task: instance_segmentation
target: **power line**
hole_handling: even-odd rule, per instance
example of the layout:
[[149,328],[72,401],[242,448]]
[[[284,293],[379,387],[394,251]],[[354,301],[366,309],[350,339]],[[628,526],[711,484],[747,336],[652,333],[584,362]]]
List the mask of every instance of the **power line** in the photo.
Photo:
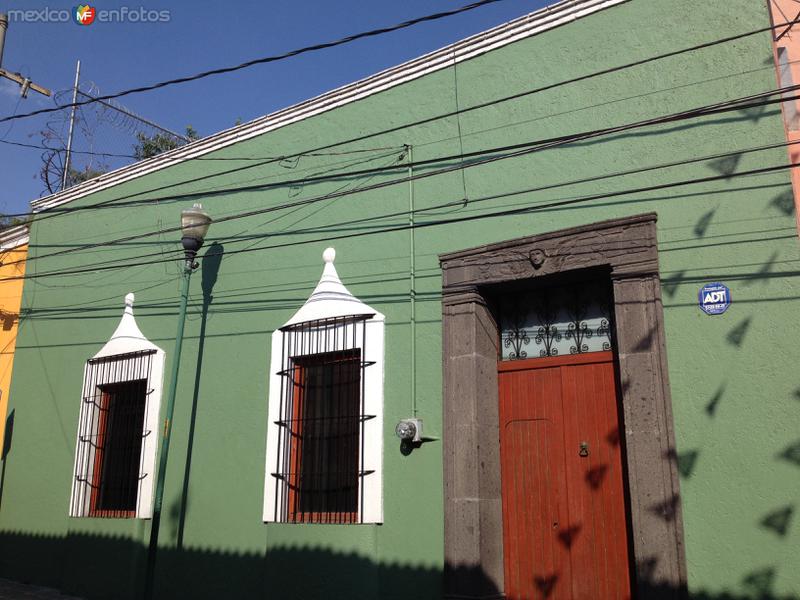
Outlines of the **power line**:
[[275,62],[303,54],[339,46],[361,39],[377,36],[410,27],[420,23],[433,21],[463,13],[502,0],[479,0],[470,4],[452,10],[440,12],[416,18],[394,25],[362,32],[344,37],[334,41],[326,42],[300,48],[280,54],[254,59],[237,65],[209,70],[192,75],[160,82],[153,84],[130,89],[56,107],[45,108],[19,115],[13,115],[0,118],[0,123],[57,111],[65,108],[82,106],[96,102],[114,99],[132,94],[155,90],[169,86],[193,81],[216,75],[224,74],[248,68],[257,65]]
[[[538,192],[621,177],[719,159],[800,144],[800,140],[789,142],[784,142],[737,150],[731,152],[714,154],[668,162],[637,169],[633,169],[607,174],[529,188],[523,190],[482,197],[470,201],[470,205],[486,201],[528,193]],[[408,209],[359,219],[350,219],[344,222],[330,223],[310,228],[276,232],[267,232],[234,239],[227,237],[209,239],[208,242],[224,242],[230,245],[269,237],[308,234],[348,225],[353,226],[408,215]],[[451,208],[463,207],[463,198],[414,210],[415,215]],[[126,261],[165,255],[163,251],[125,257]],[[107,261],[92,263],[84,268],[90,268],[120,262],[116,259]],[[176,249],[168,252],[177,256],[182,252]],[[730,176],[730,172],[722,175]]]
[[[746,35],[751,35],[754,33],[752,32],[746,34],[741,34],[738,36],[734,36],[720,40],[715,41],[706,43],[699,46],[692,47],[692,49],[696,49],[700,47],[704,47],[718,43],[722,43],[726,41],[730,41],[732,39],[737,39],[742,37]],[[639,64],[667,56],[673,55],[678,53],[687,51],[687,49],[683,49],[685,50],[672,52],[665,55],[661,55],[658,57],[651,57],[642,61],[638,61],[630,64]],[[485,103],[484,105],[478,105],[464,109],[462,109],[458,112],[465,112],[479,108],[485,107]],[[81,210],[85,209],[94,208],[94,205],[89,207],[76,207],[72,209],[63,209],[63,212],[67,212],[69,210]],[[340,175],[324,176],[332,178],[346,176],[353,174],[346,172]],[[546,88],[537,88],[537,90],[530,90],[527,92],[522,93],[524,94],[533,93],[536,91],[540,91]],[[303,180],[294,180],[295,182],[300,183],[306,183],[310,180],[307,178]],[[223,192],[228,191],[235,191],[238,189],[249,189],[247,188],[230,188],[227,190],[223,190]],[[593,76],[597,76],[597,74],[589,75],[578,78],[576,80],[584,79]],[[272,186],[277,185],[286,185],[286,181],[273,184],[267,184]],[[360,173],[373,173],[378,172],[374,170],[367,170]],[[498,100],[497,102],[504,101],[508,99],[513,98],[513,97],[507,97],[503,99]],[[756,31],[760,32],[766,29],[773,29],[772,27],[763,29]],[[263,186],[257,186],[258,189],[263,189],[266,187],[262,185]],[[203,192],[202,195],[209,195],[209,192]],[[560,84],[554,84],[551,86],[546,86],[549,88]],[[441,161],[443,159],[430,159],[433,161],[437,160]],[[598,73],[600,74],[610,71],[608,70]],[[322,180],[321,178],[316,178],[315,181]],[[158,201],[158,197],[157,199],[147,201]],[[220,192],[214,192],[211,194],[217,194]],[[745,107],[738,107],[737,110],[743,108]],[[483,154],[483,152],[479,152],[478,155]],[[396,167],[389,167],[389,169],[393,169]],[[359,174],[359,171],[354,173]],[[125,205],[120,203],[120,206]],[[116,201],[108,201],[111,202],[117,202]],[[787,88],[785,91],[791,88]],[[406,126],[400,126],[401,128]],[[106,203],[102,203],[101,206]],[[24,214],[19,216],[25,216]],[[54,211],[58,209],[53,209]],[[516,95],[517,97],[520,95]],[[303,154],[299,154],[298,156]]]
[[[324,152],[305,151],[299,154],[293,154],[262,156],[193,156],[185,159],[179,165],[195,161],[265,161],[265,165],[271,162],[284,161],[312,156],[337,156],[389,150],[402,150],[406,145],[398,145]],[[185,140],[192,141],[187,138],[158,125],[130,111],[117,103],[100,102],[100,104],[112,109],[172,136]],[[0,137],[0,143],[26,148],[39,151],[43,150],[51,152],[64,152],[63,148],[26,143],[16,140],[10,140]],[[72,154],[83,154],[88,156],[124,158],[141,160],[138,155],[96,151],[84,151],[72,150]],[[727,77],[727,76],[683,85],[677,87],[686,87]],[[656,94],[675,88],[655,89],[645,95]],[[608,103],[603,103],[596,105],[587,105],[575,110],[583,110],[603,105]],[[614,100],[610,102],[619,102],[640,96],[634,96]],[[88,97],[95,97],[78,89],[78,94]],[[771,65],[754,70],[774,69],[774,65]],[[60,212],[58,208],[48,209],[48,212]],[[499,103],[505,101],[505,97],[494,101]],[[213,176],[228,174],[228,172],[220,172]],[[800,63],[798,59],[789,63]],[[511,127],[513,123],[502,127]],[[748,73],[752,71],[745,71],[740,74]],[[457,113],[465,112],[459,109]],[[466,111],[473,109],[469,107]],[[9,127],[13,127],[13,122]]]
[[[757,103],[744,102],[756,98],[768,97],[786,90],[800,87],[798,85],[713,104],[673,114],[619,126],[531,142],[503,147],[503,150],[522,148],[506,155],[497,155],[498,149],[479,151],[479,153],[495,155],[471,163],[461,164],[429,172],[382,182],[352,190],[344,190],[279,205],[216,218],[217,223],[310,204],[434,176],[463,168],[469,168],[497,161],[524,155],[573,142],[650,125],[673,122],[685,119],[782,102],[796,100],[800,97],[782,97]],[[29,258],[28,261],[62,255],[88,249],[111,246],[121,243],[180,230],[179,226],[152,232],[146,232],[108,241],[82,245],[51,253]],[[190,197],[215,195],[208,192],[196,192],[185,196]],[[242,190],[242,188],[230,188],[216,194]],[[470,153],[471,157],[477,153]]]
[[[597,200],[674,188],[678,187],[764,174],[800,167],[800,163],[789,163],[734,173],[678,181],[612,192],[607,192],[541,204],[459,217],[420,222],[391,225],[370,231],[333,235],[312,239],[300,240],[267,246],[234,250],[224,254],[229,255],[260,251],[339,239],[344,239],[407,230],[412,228],[418,229],[499,217],[524,214]],[[170,261],[167,259],[153,261],[146,261],[135,263],[128,262],[121,264],[117,260],[113,265],[67,270],[42,272],[4,278],[0,278],[0,282],[23,279],[36,279],[41,277],[84,274],[129,267],[152,265]],[[495,199],[528,193],[528,189],[481,197],[472,201]]]
[[[654,118],[623,125],[542,139],[461,154],[456,154],[417,161],[410,165],[415,168],[440,162],[483,156],[487,154],[524,149],[546,145],[560,145],[590,137],[609,134],[646,126],[736,110],[744,110],[783,102],[798,98],[793,97],[762,101],[761,99],[776,95],[800,90],[799,84],[780,88]],[[261,191],[286,186],[315,183],[349,177],[379,173],[399,169],[393,165],[353,171],[343,171],[335,174],[300,178],[260,184],[227,187],[220,190],[206,190],[175,195],[151,197],[140,200],[120,201],[142,194],[138,193],[122,198],[117,198],[85,206],[48,209],[47,213],[37,216],[38,221],[58,215],[109,207],[113,208],[133,206],[169,201],[202,198],[235,192],[250,191]],[[457,164],[440,171],[416,175],[415,179],[475,166],[484,163]],[[30,213],[19,213],[6,215],[10,217],[25,217]],[[203,178],[195,178],[195,182]]]
[[[197,160],[222,161],[266,161],[275,162],[287,160],[296,157],[292,155],[274,155],[272,156],[228,157],[208,157],[202,156],[190,158],[186,162]],[[357,149],[335,152],[313,152],[305,153],[301,156],[337,156],[389,150],[401,150],[404,146],[396,146],[392,147],[377,147],[361,149]],[[37,150],[42,150],[54,152],[64,152],[66,149],[26,143],[14,140],[0,139],[0,143]],[[138,159],[137,155],[106,152],[70,150],[72,154],[80,154],[90,156]],[[17,213],[27,215],[28,213]],[[52,209],[57,213],[57,209]]]
[[[20,147],[38,150],[43,150],[60,153],[61,152],[65,152],[65,149],[55,148],[47,146],[32,144],[16,141],[0,139],[0,143]],[[85,151],[71,150],[71,154],[79,154],[92,156],[107,157],[130,158],[137,158],[133,155],[112,153],[91,151]]]
[[[530,206],[452,218],[414,223],[413,228],[424,228],[491,218],[524,214],[597,200],[674,188],[735,178],[767,174],[800,166],[799,162],[760,168],[731,174],[725,174],[672,182],[612,192],[605,192]],[[320,242],[328,240],[349,238],[411,229],[411,225],[405,223],[373,231],[322,237],[311,240],[304,240],[266,246],[229,251],[225,254],[236,254]],[[530,193],[530,188],[472,199],[469,203],[492,200]],[[449,203],[450,206],[463,205],[460,198]]]
[[773,38],[775,42],[779,42],[784,36],[790,32],[793,26],[797,23],[800,18],[800,10],[792,21],[791,21],[784,31],[777,36]]
[[[567,85],[610,74],[660,60],[738,40],[796,23],[798,20],[782,23],[703,43],[678,50],[656,55],[569,79],[528,90],[482,103],[400,125],[321,146],[305,151],[264,160],[255,159],[254,164],[234,168],[192,179],[192,183],[202,180],[228,175],[268,164],[274,162],[309,155],[333,148],[414,127],[514,100]],[[168,189],[187,183],[187,181],[180,181],[126,196],[120,199],[136,197],[151,192]],[[61,214],[57,209],[48,209],[49,214],[40,218],[53,218]],[[183,164],[192,160],[203,159],[207,157],[190,157],[175,164]],[[119,198],[101,203],[98,205],[110,204],[120,200]],[[228,157],[220,158],[208,157],[214,160],[226,160]],[[17,216],[27,216],[27,212]],[[240,160],[234,157],[229,160]]]
[[[798,84],[678,112],[667,115],[615,126],[530,141],[460,154],[455,154],[416,161],[411,165],[415,168],[447,161],[458,161],[460,163],[434,171],[414,175],[413,180],[425,178],[524,154],[591,138],[638,128],[733,111],[746,110],[798,99],[800,96],[782,97],[771,100],[763,99],[800,89]],[[347,177],[377,174],[382,172],[398,170],[397,165],[390,165],[324,175],[248,185],[230,186],[215,190],[203,190],[168,196],[160,196],[124,202],[115,199],[91,205],[61,209],[61,212],[78,212],[108,207],[112,208],[135,206],[161,202],[205,198],[239,192],[263,191],[280,187],[322,182]],[[502,152],[512,152],[500,157],[493,157],[470,163],[460,164],[461,159],[481,157]],[[410,179],[404,178],[359,189],[364,191],[404,182]],[[246,214],[259,214],[272,211],[269,207],[254,210]],[[305,199],[288,206],[296,206],[316,201],[315,199]],[[327,199],[334,196],[326,195],[322,199]]]
[[[485,201],[516,195],[543,191],[583,184],[670,168],[720,159],[800,144],[800,140],[784,142],[737,150],[725,153],[709,155],[665,163],[634,169],[539,186],[518,191],[489,196],[485,196],[469,201],[470,206]],[[316,232],[322,229],[335,228],[344,225],[354,225],[396,217],[406,216],[409,211],[405,210],[355,220],[351,219],[343,222],[328,224],[306,229],[278,232],[263,233],[235,239],[228,238],[217,238],[209,240],[210,242],[223,241],[229,244],[276,236],[299,235]],[[464,206],[463,200],[456,200],[417,209],[413,212],[416,214]],[[158,255],[158,252],[145,255],[131,257],[135,259]]]
[[[549,85],[469,107],[378,132],[334,143],[317,149],[322,150],[406,128],[486,107],[491,105],[516,99],[521,97],[579,81],[684,53],[736,40],[787,25],[793,25],[797,20],[779,24],[708,42],[680,50],[650,57],[608,69]],[[213,174],[203,178],[220,176],[281,160],[285,160],[305,155],[321,154],[312,150],[291,155],[264,158],[262,163]],[[182,162],[187,162],[191,160],[235,160],[262,161],[261,157],[192,157]],[[95,153],[99,156],[130,158],[137,158],[133,155],[127,155],[108,153]],[[36,146],[10,141],[6,143],[19,146],[33,148]],[[53,151],[59,150],[43,146],[39,149]],[[51,209],[50,218],[57,216],[55,209]],[[163,187],[172,187],[186,182],[180,182]],[[12,216],[27,216],[29,213],[20,213]],[[137,196],[147,192],[138,192]],[[65,108],[70,105],[65,105],[60,108]]]
[[[464,168],[469,168],[525,155],[574,142],[651,125],[655,125],[726,112],[794,100],[800,97],[779,97],[778,99],[748,104],[748,100],[767,97],[791,89],[800,88],[799,85],[761,93],[668,115],[608,128],[509,146],[503,147],[502,150],[514,150],[510,153],[497,155],[497,148],[478,152],[491,155],[470,163],[460,164],[424,173],[418,173],[412,176],[389,180],[352,190],[344,190],[270,207],[261,208],[216,218],[215,222],[219,223],[310,204],[382,188],[447,173]],[[51,253],[28,258],[28,261],[62,255],[88,249],[111,246],[121,243],[172,232],[179,231],[181,227],[177,226],[156,231],[137,234],[108,241],[82,245]],[[220,192],[194,192],[183,196],[183,198],[206,197],[223,193],[230,193],[233,189],[227,189]],[[253,185],[244,187],[251,190]],[[468,153],[473,157],[477,153]],[[235,188],[236,192],[243,188]]]

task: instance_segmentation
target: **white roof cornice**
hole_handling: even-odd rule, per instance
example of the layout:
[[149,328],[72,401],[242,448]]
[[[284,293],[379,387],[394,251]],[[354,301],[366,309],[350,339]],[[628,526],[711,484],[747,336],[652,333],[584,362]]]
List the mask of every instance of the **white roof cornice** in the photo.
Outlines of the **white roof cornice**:
[[12,249],[27,243],[29,242],[29,232],[27,224],[13,227],[0,231],[0,251],[4,251]]
[[384,71],[244,124],[223,131],[154,157],[115,170],[60,192],[31,202],[33,212],[41,212],[113,186],[227,147],[234,144],[361,99],[520,40],[571,22],[587,15],[630,0],[564,0]]

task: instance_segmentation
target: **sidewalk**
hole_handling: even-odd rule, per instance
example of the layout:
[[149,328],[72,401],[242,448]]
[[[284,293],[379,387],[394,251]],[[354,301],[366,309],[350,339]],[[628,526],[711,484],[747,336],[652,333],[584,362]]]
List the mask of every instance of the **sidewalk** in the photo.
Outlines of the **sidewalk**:
[[59,591],[54,589],[24,584],[4,579],[0,579],[0,600],[82,600],[73,596],[62,595]]

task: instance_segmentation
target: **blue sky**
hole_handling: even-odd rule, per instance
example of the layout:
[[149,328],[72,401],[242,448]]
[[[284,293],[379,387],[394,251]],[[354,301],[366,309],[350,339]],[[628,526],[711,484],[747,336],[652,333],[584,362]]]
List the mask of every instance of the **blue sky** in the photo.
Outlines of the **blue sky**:
[[[106,2],[91,5],[99,10],[126,7],[170,11],[167,23],[110,23],[97,21],[88,27],[69,22],[40,23],[10,22],[2,68],[20,72],[53,91],[70,89],[73,83],[76,60],[81,59],[84,85],[94,82],[98,93],[108,93],[273,54],[465,5],[470,0],[407,0],[403,2],[339,0],[255,1],[232,2],[184,1],[168,3]],[[119,99],[125,107],[177,132],[191,124],[203,137],[229,127],[239,119],[247,121],[392,66],[549,4],[548,0],[504,0],[467,13],[339,47],[249,69]],[[28,212],[30,201],[44,194],[45,188],[38,176],[42,164],[41,151],[0,144],[0,159],[4,184],[0,193],[0,214]],[[134,139],[129,131],[109,125],[97,129],[90,140],[77,136],[77,150],[131,154]],[[0,139],[40,145],[48,120],[57,128],[64,126],[65,118],[49,115],[0,124]],[[53,104],[53,100],[34,93],[20,102],[17,85],[0,79],[0,116],[29,112]],[[72,3],[22,1],[0,4],[0,10],[71,9]]]

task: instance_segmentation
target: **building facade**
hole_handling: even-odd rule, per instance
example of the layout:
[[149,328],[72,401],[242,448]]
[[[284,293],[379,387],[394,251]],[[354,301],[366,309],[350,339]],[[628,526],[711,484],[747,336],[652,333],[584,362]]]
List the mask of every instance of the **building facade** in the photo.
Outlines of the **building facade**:
[[[19,322],[19,313],[24,282],[25,264],[28,248],[28,229],[24,226],[15,226],[0,232],[0,278],[4,279],[0,294],[0,314],[3,320],[0,338],[0,415],[9,418],[7,409]],[[13,430],[13,418],[6,421],[4,427],[0,428],[0,447],[4,447],[5,430]]]
[[[51,585],[90,598],[140,598],[148,559],[153,485],[178,308],[180,211],[200,201],[214,219],[193,276],[177,390],[155,574],[157,598],[798,598],[800,585],[796,568],[800,385],[793,374],[800,252],[771,22],[767,4],[742,0],[567,0],[338,90],[36,201],[9,409],[15,416],[0,506],[0,576]],[[398,440],[396,425],[421,418],[418,440]]]

